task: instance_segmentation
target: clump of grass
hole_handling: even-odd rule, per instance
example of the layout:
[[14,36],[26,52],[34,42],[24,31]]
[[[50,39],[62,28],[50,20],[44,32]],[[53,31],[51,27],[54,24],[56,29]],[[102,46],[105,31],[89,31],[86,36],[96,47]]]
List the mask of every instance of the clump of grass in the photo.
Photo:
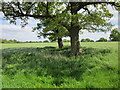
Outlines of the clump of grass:
[[118,69],[116,67],[112,66],[109,65],[109,60],[105,60],[105,56],[113,52],[108,49],[104,49],[88,48],[83,47],[84,53],[82,53],[78,56],[69,58],[68,53],[70,52],[70,48],[66,47],[61,50],[54,47],[46,47],[42,48],[29,48],[9,49],[3,49],[3,87],[10,88],[19,88],[17,87],[26,88],[64,88],[113,88],[117,87],[118,80],[117,73]]

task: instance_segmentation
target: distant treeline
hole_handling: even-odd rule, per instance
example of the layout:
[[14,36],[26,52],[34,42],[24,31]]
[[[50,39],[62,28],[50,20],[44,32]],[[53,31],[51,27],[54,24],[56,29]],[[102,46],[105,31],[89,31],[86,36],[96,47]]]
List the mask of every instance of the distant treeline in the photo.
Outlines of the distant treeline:
[[0,43],[20,43],[20,41],[14,40],[16,39],[10,40],[4,39],[0,39]]
[[[27,41],[23,42],[15,40],[16,39],[10,40],[4,39],[0,39],[0,43],[40,43],[45,42],[43,43],[47,42],[51,42],[47,40],[41,41]],[[103,38],[99,38],[101,39],[95,41],[88,38],[84,39],[81,39],[81,42],[105,42],[116,41],[120,41],[120,39],[116,39],[108,40],[102,37]],[[70,40],[64,39],[63,42],[70,42]],[[56,41],[55,40],[55,42],[56,42]]]
[[[39,43],[43,41],[27,41],[23,42],[13,39],[13,40],[1,39],[0,38],[0,43]],[[47,41],[45,40],[45,42],[49,42]]]
[[14,39],[13,40],[1,39],[0,38],[0,43],[38,43],[47,42],[51,42],[47,40],[41,41],[26,41],[22,42]]
[[81,42],[104,42],[111,41],[104,38],[100,38],[100,39],[95,41],[88,38],[84,39],[81,39]]
[[81,39],[81,42],[107,42],[116,41],[120,41],[120,39],[119,38],[115,39],[106,40],[108,39],[101,37],[103,38],[99,38],[101,39],[95,41],[88,38],[84,39]]

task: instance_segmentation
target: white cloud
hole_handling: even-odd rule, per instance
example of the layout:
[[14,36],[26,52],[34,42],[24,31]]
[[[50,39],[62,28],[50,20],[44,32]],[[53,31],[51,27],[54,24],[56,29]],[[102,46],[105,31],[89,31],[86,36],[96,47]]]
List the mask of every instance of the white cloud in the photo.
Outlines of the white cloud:
[[[109,37],[111,33],[111,31],[105,32],[107,33],[103,32],[99,32],[91,33],[86,30],[81,30],[85,33],[79,35],[81,36],[79,36],[80,40],[82,39],[89,38],[96,41],[97,40],[101,38],[102,37],[103,37],[109,40]],[[114,25],[112,29],[118,28],[118,25],[115,25],[115,27]]]
[[118,28],[118,25],[115,25],[115,27],[114,25],[112,29]]
[[110,21],[111,21],[112,24],[118,25],[118,12],[114,7],[109,5],[108,8],[109,11],[111,11],[109,12],[113,14],[113,16]]
[[118,16],[113,16],[115,17],[112,17],[110,21],[114,24],[118,24]]
[[21,26],[9,25],[0,25],[1,29],[0,30],[2,33],[2,38],[9,39],[15,39],[21,41],[38,41],[43,40],[43,38],[39,39],[38,40],[37,33],[36,32],[32,32],[32,28],[28,26],[24,27],[26,28],[21,28]]
[[39,24],[40,21],[38,19],[36,20],[32,18],[29,18],[28,21],[28,25],[32,26],[36,26],[38,22]]
[[3,17],[3,12],[0,11],[0,17]]
[[115,15],[116,14],[118,14],[118,11],[113,7],[115,6],[108,5],[108,7],[107,7],[110,12]]
[[110,32],[105,33],[103,32],[99,32],[91,33],[87,31],[84,31],[84,33],[80,35],[79,39],[80,37],[80,41],[82,39],[89,38],[93,40],[97,40],[101,38],[102,37],[107,38],[105,39],[109,39],[110,33]]

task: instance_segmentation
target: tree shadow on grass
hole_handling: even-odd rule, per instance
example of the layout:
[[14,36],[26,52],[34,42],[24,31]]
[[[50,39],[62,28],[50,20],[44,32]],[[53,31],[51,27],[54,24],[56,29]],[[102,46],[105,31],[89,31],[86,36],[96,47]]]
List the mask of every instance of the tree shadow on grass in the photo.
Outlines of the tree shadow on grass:
[[93,48],[87,48],[83,47],[83,51],[85,51],[79,55],[75,57],[71,57],[71,58],[68,57],[70,52],[70,47],[66,47],[62,49],[60,49],[53,47],[45,47],[43,48],[17,48],[3,49],[2,52],[2,58],[3,74],[9,75],[13,76],[19,73],[29,74],[33,73],[37,75],[35,76],[51,76],[55,78],[54,82],[53,80],[53,84],[54,84],[57,86],[62,85],[60,84],[64,83],[63,77],[71,77],[77,79],[75,80],[80,80],[82,79],[81,76],[86,70],[88,68],[93,68],[94,66],[89,65],[89,63],[87,61],[90,57],[95,56],[100,54],[104,55],[111,52],[109,49],[101,49],[101,50]]

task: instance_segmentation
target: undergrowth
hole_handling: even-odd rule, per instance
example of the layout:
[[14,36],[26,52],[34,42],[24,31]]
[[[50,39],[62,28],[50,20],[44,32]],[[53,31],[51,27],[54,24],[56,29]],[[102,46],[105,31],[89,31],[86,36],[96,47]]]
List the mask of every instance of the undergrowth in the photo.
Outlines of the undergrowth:
[[45,47],[43,48],[22,48],[14,49],[16,48],[3,49],[2,54],[2,62],[3,88],[117,88],[118,86],[118,69],[116,66],[112,66],[109,62],[110,61],[106,56],[112,53],[112,51],[108,49],[107,49],[87,48],[83,47],[83,52],[78,55],[75,57],[69,57],[70,50],[69,46],[62,49],[58,49],[54,47]]

